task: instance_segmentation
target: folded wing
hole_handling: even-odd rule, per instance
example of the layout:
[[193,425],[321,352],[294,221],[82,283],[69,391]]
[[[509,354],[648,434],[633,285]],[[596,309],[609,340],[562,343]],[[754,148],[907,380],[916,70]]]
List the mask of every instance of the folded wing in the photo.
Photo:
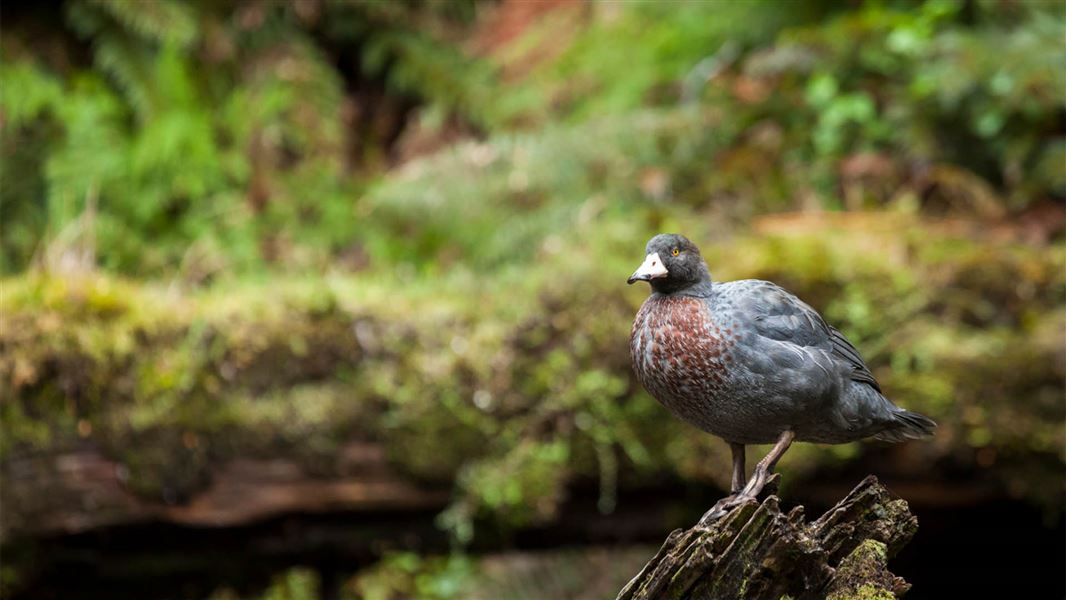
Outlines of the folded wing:
[[850,368],[849,375],[850,379],[867,384],[879,392],[881,388],[854,346],[834,327],[827,324],[817,311],[791,293],[773,283],[762,281],[754,281],[740,300],[744,305],[745,312],[752,316],[752,322],[757,333],[767,338],[791,343],[801,347],[826,351],[837,361]]

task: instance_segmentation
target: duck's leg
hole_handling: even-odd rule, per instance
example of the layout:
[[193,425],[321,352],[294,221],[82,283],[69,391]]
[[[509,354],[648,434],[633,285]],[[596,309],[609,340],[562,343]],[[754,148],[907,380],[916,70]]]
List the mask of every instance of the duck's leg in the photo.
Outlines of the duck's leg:
[[[742,490],[720,500],[708,511],[704,514],[700,521],[700,525],[706,525],[724,516],[731,510],[749,500],[754,500],[762,490],[774,467],[790,446],[795,437],[794,432],[787,430],[781,434],[773,447],[769,452],[757,465],[750,480],[744,485]],[[733,487],[736,488],[737,480],[736,470],[738,462],[736,449],[734,447],[734,474]],[[743,474],[743,446],[739,445],[741,450],[740,458],[741,472]]]
[[748,498],[754,498],[762,491],[767,479],[772,472],[776,464],[788,449],[795,438],[795,433],[789,429],[781,434],[773,447],[768,453],[755,467],[751,479],[737,497],[739,501]]
[[735,495],[741,492],[744,488],[746,484],[746,471],[745,446],[742,444],[729,442],[732,454],[732,462],[733,466],[731,488],[731,493]]

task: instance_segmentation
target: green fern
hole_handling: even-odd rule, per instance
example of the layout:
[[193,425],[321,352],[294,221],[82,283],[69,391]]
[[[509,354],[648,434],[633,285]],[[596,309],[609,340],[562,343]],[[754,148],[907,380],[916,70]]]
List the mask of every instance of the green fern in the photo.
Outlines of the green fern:
[[195,11],[191,4],[172,0],[153,0],[149,2],[140,2],[133,5],[127,0],[90,0],[91,5],[100,8],[116,21],[122,24],[124,29],[134,33],[146,40],[187,48],[197,41],[199,32]]

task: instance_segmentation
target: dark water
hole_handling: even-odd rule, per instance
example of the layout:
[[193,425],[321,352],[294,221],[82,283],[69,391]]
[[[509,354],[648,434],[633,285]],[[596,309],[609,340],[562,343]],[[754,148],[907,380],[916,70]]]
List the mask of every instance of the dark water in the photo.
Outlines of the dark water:
[[[365,514],[292,515],[244,527],[219,529],[179,527],[165,524],[146,524],[4,547],[3,561],[10,566],[13,560],[32,567],[11,598],[49,599],[54,598],[203,598],[222,584],[253,595],[281,571],[296,566],[309,566],[321,573],[325,597],[335,597],[337,586],[355,571],[374,562],[383,551],[405,549],[427,552],[447,551],[447,539],[433,524],[437,511]],[[914,584],[908,600],[975,597],[1040,599],[1066,597],[1066,528],[1061,517],[1050,524],[1038,509],[1020,502],[998,501],[971,507],[947,509],[912,506],[921,526],[916,538],[890,563],[891,570]],[[577,494],[556,524],[507,536],[482,535],[476,551],[520,550],[546,553],[562,548],[649,544],[649,557],[665,536],[661,523],[689,519],[680,506],[699,506],[709,490],[650,490],[625,497],[617,512],[605,517],[594,510],[594,494]]]

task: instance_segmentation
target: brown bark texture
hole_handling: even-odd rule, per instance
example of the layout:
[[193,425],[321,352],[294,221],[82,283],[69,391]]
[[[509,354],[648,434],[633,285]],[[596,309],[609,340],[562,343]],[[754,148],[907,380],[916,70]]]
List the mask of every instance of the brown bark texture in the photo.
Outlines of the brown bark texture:
[[760,503],[754,500],[739,506],[714,523],[671,532],[660,550],[618,595],[618,600],[689,599],[800,600],[822,598],[833,600],[896,599],[911,587],[887,570],[886,562],[914,536],[918,526],[905,501],[893,495],[871,475],[817,520],[806,522],[802,505],[785,514],[780,510],[778,497],[773,493],[777,475],[767,487],[772,492]]

